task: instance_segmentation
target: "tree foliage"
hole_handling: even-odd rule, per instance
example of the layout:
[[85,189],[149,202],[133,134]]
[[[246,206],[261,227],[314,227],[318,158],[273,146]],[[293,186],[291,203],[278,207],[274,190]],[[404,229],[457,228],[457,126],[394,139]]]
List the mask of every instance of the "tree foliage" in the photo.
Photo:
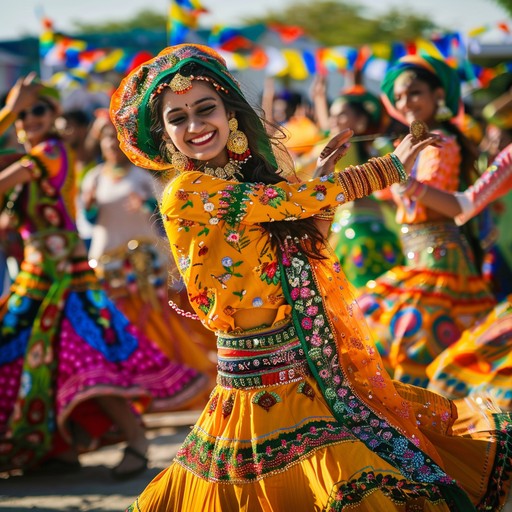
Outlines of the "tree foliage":
[[167,14],[160,13],[151,9],[142,9],[132,17],[124,20],[120,20],[92,23],[86,23],[78,21],[73,21],[77,31],[81,33],[87,33],[91,34],[102,33],[111,33],[128,32],[136,29],[165,31],[168,19]]
[[512,0],[492,0],[501,7],[511,16],[512,16]]
[[[366,8],[356,3],[343,0],[321,0],[313,2],[305,0],[299,0],[294,4],[283,9],[272,10],[263,16],[244,19],[244,24],[275,23],[300,26],[306,34],[325,46],[346,45],[355,46],[372,42],[390,42],[399,40],[404,41],[415,39],[420,35],[426,35],[436,27],[432,20],[402,9],[392,9],[377,17],[368,15]],[[131,18],[125,20],[107,21],[103,23],[85,23],[77,21],[73,23],[79,32],[91,34],[125,32],[136,29],[157,30],[166,30],[167,14],[162,14],[150,9],[143,9]]]
[[355,46],[373,42],[390,42],[399,40],[403,41],[412,40],[421,35],[426,35],[438,27],[429,19],[403,9],[392,9],[377,17],[368,16],[366,7],[344,1],[324,0],[313,2],[304,0],[279,11],[270,11],[266,16],[247,19],[247,23],[279,23],[300,26],[305,30],[306,34],[326,46],[347,45]]

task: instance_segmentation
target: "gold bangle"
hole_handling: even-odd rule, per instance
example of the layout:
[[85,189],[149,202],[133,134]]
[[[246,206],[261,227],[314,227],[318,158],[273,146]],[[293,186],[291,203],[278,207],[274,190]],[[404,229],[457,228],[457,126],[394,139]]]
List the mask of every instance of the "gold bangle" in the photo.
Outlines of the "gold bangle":
[[378,174],[374,167],[373,163],[368,163],[370,164],[365,167],[367,179],[369,180],[371,191],[379,190],[382,188],[382,184]]
[[381,187],[382,188],[385,184],[382,178],[382,172],[378,162],[375,161],[375,159],[371,159],[368,163],[367,166],[379,187]]
[[349,196],[349,194],[345,178],[343,171],[336,171],[337,179],[338,182],[340,186],[345,197],[345,202],[349,202],[353,199]]
[[367,169],[367,171],[366,175],[369,181],[372,192],[376,190],[380,190],[382,187],[379,179],[373,168],[373,166],[369,165]]
[[314,214],[313,217],[320,220],[330,221],[334,220],[336,209],[336,207],[330,207],[326,209],[317,214]]
[[353,167],[349,170],[344,171],[344,173],[346,180],[350,185],[350,189],[352,192],[352,200],[359,197],[357,193],[357,189],[353,175],[353,171],[354,167]]
[[363,185],[363,187],[364,195],[367,196],[371,194],[372,190],[372,188],[369,181],[367,173],[365,169],[361,169],[359,175],[361,181]]
[[357,166],[352,173],[352,175],[356,188],[356,194],[358,198],[365,196],[364,191],[364,187],[360,176],[361,172],[361,167]]
[[379,163],[383,166],[384,172],[384,178],[386,183],[386,187],[394,183],[399,181],[399,175],[397,170],[389,156],[379,158]]

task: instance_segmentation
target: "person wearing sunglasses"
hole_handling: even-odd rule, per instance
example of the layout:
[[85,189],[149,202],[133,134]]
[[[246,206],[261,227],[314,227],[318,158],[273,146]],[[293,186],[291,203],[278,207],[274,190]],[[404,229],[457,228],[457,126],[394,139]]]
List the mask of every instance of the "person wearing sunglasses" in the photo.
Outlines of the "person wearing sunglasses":
[[18,114],[17,118],[22,121],[25,121],[28,115],[32,115],[34,117],[44,117],[46,113],[47,113],[53,110],[53,106],[48,103],[42,101],[29,109],[20,111]]
[[168,411],[186,407],[202,390],[207,380],[202,373],[170,360],[123,315],[106,296],[88,263],[85,245],[79,238],[75,222],[76,188],[72,153],[56,133],[55,121],[60,113],[59,93],[56,89],[37,82],[34,74],[19,80],[11,90],[0,114],[0,132],[14,122],[18,137],[23,140],[26,154],[0,171],[0,209],[4,223],[14,225],[23,238],[24,254],[21,269],[8,294],[0,303],[0,471],[44,469],[67,472],[80,468],[78,454],[113,442],[126,441],[127,445],[120,463],[112,469],[112,477],[119,479],[129,478],[146,469],[148,443],[140,417],[133,411]]

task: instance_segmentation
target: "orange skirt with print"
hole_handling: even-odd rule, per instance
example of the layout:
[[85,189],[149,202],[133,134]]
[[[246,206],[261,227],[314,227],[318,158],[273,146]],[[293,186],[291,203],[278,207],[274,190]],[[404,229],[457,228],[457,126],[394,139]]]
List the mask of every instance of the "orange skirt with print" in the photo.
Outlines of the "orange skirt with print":
[[365,288],[357,299],[372,333],[379,352],[391,376],[402,382],[424,387],[428,386],[427,366],[444,351],[459,339],[463,332],[489,313],[496,302],[485,281],[477,272],[469,256],[469,247],[454,224],[439,222],[402,227],[402,242],[408,265],[394,267]]
[[429,388],[451,398],[457,398],[470,395],[481,401],[491,398],[501,409],[512,411],[512,294],[505,300],[498,304],[488,316],[474,327],[464,332],[459,341],[443,352],[427,367],[427,372],[430,378]]
[[[170,466],[156,477],[127,510],[131,512],[211,511],[234,512],[279,512],[291,510],[297,512],[348,510],[361,511],[454,511],[436,485],[407,480],[395,467],[385,461],[333,417],[316,381],[309,373],[298,339],[292,336],[278,344],[265,344],[266,338],[257,337],[258,346],[225,346],[219,349],[219,369],[218,382],[205,409]],[[457,437],[426,431],[425,435],[434,443],[443,461],[443,469],[459,483],[475,505],[482,499],[490,485],[491,467],[486,463],[496,455],[496,448],[481,431],[482,443],[474,442],[481,427],[474,424],[475,412],[469,403],[458,411],[465,417],[470,418],[476,431],[470,437],[467,420],[462,419],[454,425]],[[437,400],[436,395],[422,389],[402,386],[405,399],[425,402]],[[242,359],[246,363],[244,375],[237,374],[236,370]]]

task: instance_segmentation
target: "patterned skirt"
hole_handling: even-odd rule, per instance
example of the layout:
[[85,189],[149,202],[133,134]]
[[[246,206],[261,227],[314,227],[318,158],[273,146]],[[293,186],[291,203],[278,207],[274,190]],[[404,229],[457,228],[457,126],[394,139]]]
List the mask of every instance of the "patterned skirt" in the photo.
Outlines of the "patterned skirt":
[[337,218],[332,226],[332,233],[330,241],[341,264],[348,281],[357,288],[363,287],[371,280],[375,279],[391,268],[404,263],[404,259],[399,239],[396,233],[389,229],[386,225],[382,214],[374,210],[357,208],[353,210],[343,209],[337,214]]
[[459,341],[443,352],[428,366],[427,371],[430,378],[429,388],[451,398],[457,398],[469,395],[481,400],[492,399],[504,410],[512,411],[512,294],[507,299],[497,305],[491,313],[474,327],[464,332]]
[[[155,478],[129,508],[130,512],[169,512],[178,510],[275,512],[290,510],[301,512],[346,510],[365,511],[458,510],[448,503],[437,485],[410,481],[334,418],[314,377],[310,374],[301,344],[293,327],[288,326],[266,334],[253,333],[238,337],[222,336],[218,338],[219,360],[218,382],[203,413],[179,450],[172,464]],[[436,440],[436,446],[444,456],[442,443],[446,443],[446,458],[449,468],[468,483],[476,494],[482,493],[488,478],[481,478],[474,462],[460,463],[464,450],[458,443]]]
[[471,260],[469,246],[454,223],[437,222],[414,225],[403,225],[401,235],[403,249],[407,259],[407,265],[393,268],[364,289],[357,300],[373,333],[377,346],[391,374],[396,380],[424,387],[428,385],[426,367],[442,352],[458,340],[463,331],[485,316],[495,304],[495,300],[483,278],[478,274]]
[[215,363],[215,334],[208,330],[198,321],[178,315],[168,304],[170,298],[187,310],[182,304],[188,301],[186,294],[182,297],[176,292],[170,297],[167,282],[168,267],[155,245],[154,241],[130,240],[126,245],[103,255],[99,258],[94,270],[102,286],[116,306],[140,332],[153,341],[169,359],[186,365],[210,377],[211,386],[205,388],[200,404],[202,408],[207,399],[209,391],[214,384],[216,370]]
[[0,466],[0,470],[23,469],[33,466],[45,457],[67,449],[72,440],[72,425],[77,424],[93,438],[96,446],[109,439],[122,440],[111,431],[112,423],[92,399],[101,396],[117,396],[129,399],[137,411],[164,411],[180,409],[196,398],[206,383],[206,377],[195,370],[171,361],[149,340],[140,333],[113,304],[99,287],[93,272],[85,259],[75,259],[61,265],[35,265],[25,260],[9,294],[0,303]]

